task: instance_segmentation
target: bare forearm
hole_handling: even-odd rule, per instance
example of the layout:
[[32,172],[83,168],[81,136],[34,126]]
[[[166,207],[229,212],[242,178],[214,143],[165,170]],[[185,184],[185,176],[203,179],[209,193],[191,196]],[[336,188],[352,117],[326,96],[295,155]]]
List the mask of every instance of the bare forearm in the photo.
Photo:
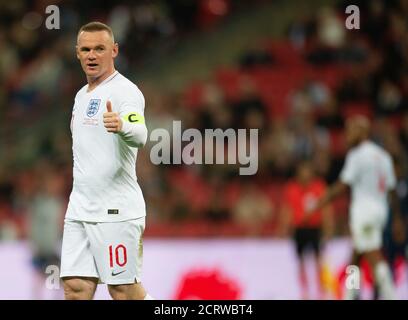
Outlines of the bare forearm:
[[348,188],[346,184],[345,184],[340,181],[338,181],[328,189],[324,196],[319,200],[316,206],[315,210],[319,210],[327,205],[336,198],[340,195],[344,193],[347,189]]
[[399,200],[398,196],[395,190],[391,190],[389,194],[390,203],[392,215],[395,217],[401,217],[401,212]]

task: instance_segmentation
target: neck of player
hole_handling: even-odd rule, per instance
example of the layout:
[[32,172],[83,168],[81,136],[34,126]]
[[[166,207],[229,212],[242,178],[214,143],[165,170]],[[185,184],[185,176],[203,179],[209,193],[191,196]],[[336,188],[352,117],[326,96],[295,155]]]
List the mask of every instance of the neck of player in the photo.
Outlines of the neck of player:
[[92,90],[109,77],[116,71],[114,67],[112,67],[106,72],[98,77],[89,77],[87,76],[88,87],[88,91],[90,91]]

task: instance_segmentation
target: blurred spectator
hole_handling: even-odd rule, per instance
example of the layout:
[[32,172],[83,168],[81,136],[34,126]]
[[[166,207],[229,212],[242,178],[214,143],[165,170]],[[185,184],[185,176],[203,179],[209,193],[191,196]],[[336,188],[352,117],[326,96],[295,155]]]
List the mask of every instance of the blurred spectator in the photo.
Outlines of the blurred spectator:
[[260,97],[256,86],[252,79],[248,77],[242,77],[239,82],[238,95],[239,93],[238,101],[232,104],[231,107],[233,110],[235,118],[234,121],[234,128],[245,128],[245,119],[248,113],[255,111],[261,117],[266,119],[267,117],[266,107]]
[[345,29],[342,21],[335,10],[330,7],[323,7],[318,11],[317,24],[317,34],[319,42],[322,46],[332,48],[339,48],[345,44],[346,36]]
[[[377,95],[376,104],[376,112],[380,115],[391,115],[396,113],[402,111],[403,105],[403,99],[399,89],[395,84],[388,80],[384,80],[381,84]],[[408,107],[407,104],[406,108]]]
[[192,30],[197,27],[197,18],[199,5],[198,1],[175,0],[166,2],[170,4],[169,9],[170,15],[174,22],[178,31],[183,33],[188,32]]
[[317,126],[325,128],[329,130],[338,130],[343,128],[344,123],[343,119],[339,110],[339,105],[337,101],[333,96],[329,95],[326,101],[322,104],[317,117]]
[[229,211],[228,204],[225,197],[225,192],[226,184],[221,177],[213,174],[210,179],[209,183],[211,190],[211,196],[208,202],[208,207],[205,213],[204,217],[210,221],[215,222],[223,222],[227,221],[231,219],[231,212]]
[[374,140],[381,145],[391,154],[393,158],[403,162],[407,160],[407,153],[403,148],[398,136],[397,130],[389,120],[388,118],[383,117],[376,119],[374,128],[373,133]]
[[403,147],[406,153],[408,153],[408,112],[406,112],[402,117],[402,121],[400,135],[399,137],[401,141]]
[[36,276],[33,286],[33,299],[41,299],[43,292],[47,274],[46,271],[47,267],[53,265],[59,267],[59,254],[61,243],[63,217],[65,213],[66,202],[63,196],[63,188],[64,184],[63,177],[59,175],[49,162],[45,162],[38,165],[36,174],[38,185],[35,193],[29,202],[27,207],[28,211],[29,239],[33,257],[32,263],[36,272]]
[[346,34],[343,22],[331,7],[322,7],[317,14],[316,25],[316,34],[314,38],[314,46],[308,55],[308,61],[316,65],[323,65],[338,62],[338,50],[344,46],[346,38]]
[[315,19],[311,16],[307,14],[303,14],[297,19],[291,22],[288,28],[288,37],[293,46],[299,49],[304,49],[308,41],[312,36],[312,35],[316,33],[316,23]]
[[[183,100],[181,92],[188,89],[189,81],[184,88],[172,89],[173,85],[158,86],[140,81],[146,100],[146,122],[150,133],[156,128],[163,128],[170,134],[165,143],[172,143],[173,120],[181,120],[183,130],[190,127],[200,129],[259,128],[259,171],[253,180],[279,185],[292,176],[299,161],[307,157],[314,163],[318,176],[329,182],[335,178],[344,159],[341,131],[350,103],[364,104],[374,117],[376,141],[385,146],[402,163],[407,161],[408,145],[408,84],[407,1],[357,1],[362,17],[361,30],[347,31],[344,27],[344,0],[337,6],[329,5],[294,18],[282,19],[285,26],[289,26],[286,39],[253,39],[254,46],[246,47],[248,41],[243,39],[239,62],[229,61],[232,76],[221,83],[217,79],[218,70],[211,70],[194,96],[197,103],[190,105]],[[152,65],[161,60],[171,63],[184,42],[219,35],[214,29],[223,27],[222,21],[241,18],[236,13],[246,14],[246,10],[257,10],[257,5],[268,2],[210,0],[200,1],[124,1],[120,4],[89,1],[61,3],[61,32],[51,32],[42,26],[34,28],[37,12],[44,12],[44,3],[40,1],[28,2],[18,1],[0,3],[0,47],[2,51],[0,58],[0,154],[0,233],[7,238],[21,238],[27,236],[26,221],[33,196],[37,198],[35,165],[43,156],[51,158],[64,180],[64,198],[68,196],[71,186],[72,161],[69,123],[74,94],[84,82],[73,53],[77,29],[84,20],[96,19],[110,23],[123,53],[118,61],[118,70],[137,78],[143,66]],[[226,204],[221,192],[235,182],[240,189],[246,182],[235,180],[238,168],[234,165],[153,165],[148,156],[155,141],[148,141],[146,148],[139,153],[138,176],[146,193],[149,215],[156,223],[184,220],[198,221],[205,216],[210,220],[234,223],[233,203]],[[182,176],[182,183],[174,188],[172,178],[176,169],[194,176],[193,182]],[[254,194],[246,202],[253,203]],[[194,45],[201,50],[200,41]],[[212,180],[214,175],[218,177],[218,182]],[[338,230],[348,230],[339,225]],[[189,49],[185,53],[188,62]],[[250,206],[244,202],[240,207]]]
[[337,91],[337,98],[340,102],[361,101],[370,99],[373,89],[369,76],[363,66],[352,68],[350,73],[347,77],[342,80]]
[[239,60],[239,64],[242,69],[246,70],[251,69],[257,67],[267,67],[275,65],[275,61],[271,53],[267,51],[265,47],[258,44],[247,49],[241,56]]
[[291,173],[294,160],[295,138],[294,133],[289,128],[286,122],[281,119],[275,119],[268,131],[264,133],[264,137],[261,141],[260,148],[260,153],[261,155],[260,160],[261,166],[265,161],[269,176],[272,176],[276,178],[287,178]]
[[292,128],[295,135],[294,153],[296,159],[309,158],[315,153],[328,148],[329,146],[329,136],[327,130],[323,128],[316,125],[316,121],[311,111],[306,109],[299,112],[293,117]]
[[385,6],[383,0],[375,0],[367,2],[368,8],[367,13],[367,17],[365,22],[361,24],[362,32],[367,34],[371,41],[374,42],[378,41],[378,39],[383,39],[386,29],[387,31]]
[[0,31],[0,49],[2,53],[0,57],[0,80],[1,82],[9,76],[13,71],[17,69],[19,61],[17,55],[17,51],[13,44],[9,43],[6,38],[4,31]]
[[235,205],[233,211],[233,217],[234,221],[248,229],[249,231],[248,235],[253,236],[258,236],[262,234],[263,226],[269,221],[273,220],[274,208],[267,196],[252,183],[245,183],[243,186],[240,198]]
[[311,99],[305,87],[302,87],[297,90],[292,94],[290,98],[291,100],[291,110],[292,114],[296,114],[300,112],[311,112],[313,111],[313,107]]
[[330,97],[330,92],[328,87],[323,82],[314,80],[310,80],[312,81],[308,81],[305,85],[305,89],[311,100],[312,105],[317,109],[320,109],[322,105],[326,104],[328,101]]
[[213,28],[222,20],[222,18],[229,14],[231,5],[229,0],[199,0],[199,5],[197,18],[199,25],[202,29],[206,29]]
[[[203,90],[203,94],[201,104],[198,112],[200,121],[199,128],[203,131],[206,129],[213,129],[218,128],[221,121],[223,129],[232,127],[231,113],[227,109],[223,93],[216,83],[209,80],[204,86]],[[217,119],[220,117],[222,119]]]

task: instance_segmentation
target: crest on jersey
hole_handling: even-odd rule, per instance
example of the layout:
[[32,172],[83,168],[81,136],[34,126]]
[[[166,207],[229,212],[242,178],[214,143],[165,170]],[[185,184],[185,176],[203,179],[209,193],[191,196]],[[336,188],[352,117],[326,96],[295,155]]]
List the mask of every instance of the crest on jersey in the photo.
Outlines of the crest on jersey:
[[101,99],[91,99],[86,110],[86,114],[88,117],[92,117],[97,114],[101,101]]

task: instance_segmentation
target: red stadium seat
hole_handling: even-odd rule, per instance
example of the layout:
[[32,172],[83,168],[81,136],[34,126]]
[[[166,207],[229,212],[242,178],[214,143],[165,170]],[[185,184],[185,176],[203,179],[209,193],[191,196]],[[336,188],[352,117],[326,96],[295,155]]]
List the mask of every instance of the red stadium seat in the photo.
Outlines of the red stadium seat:
[[295,48],[289,41],[285,40],[272,41],[268,46],[273,56],[276,60],[277,64],[281,66],[292,67],[298,68],[298,67],[306,64],[300,51]]
[[230,102],[234,102],[238,100],[239,96],[239,86],[240,80],[243,75],[238,69],[219,68],[221,69],[216,70],[215,75],[215,80],[222,90],[224,94],[227,101]]
[[189,85],[184,92],[183,99],[183,104],[189,108],[195,108],[200,107],[203,101],[204,84],[197,82]]
[[329,132],[330,138],[330,142],[331,154],[336,157],[344,155],[344,154],[346,150],[346,146],[344,132],[344,131],[340,129],[338,130],[330,130]]
[[331,89],[334,90],[339,86],[341,82],[347,75],[349,71],[347,67],[342,65],[331,65],[324,67],[314,68],[313,72],[316,78],[317,79],[321,81],[325,84]]

